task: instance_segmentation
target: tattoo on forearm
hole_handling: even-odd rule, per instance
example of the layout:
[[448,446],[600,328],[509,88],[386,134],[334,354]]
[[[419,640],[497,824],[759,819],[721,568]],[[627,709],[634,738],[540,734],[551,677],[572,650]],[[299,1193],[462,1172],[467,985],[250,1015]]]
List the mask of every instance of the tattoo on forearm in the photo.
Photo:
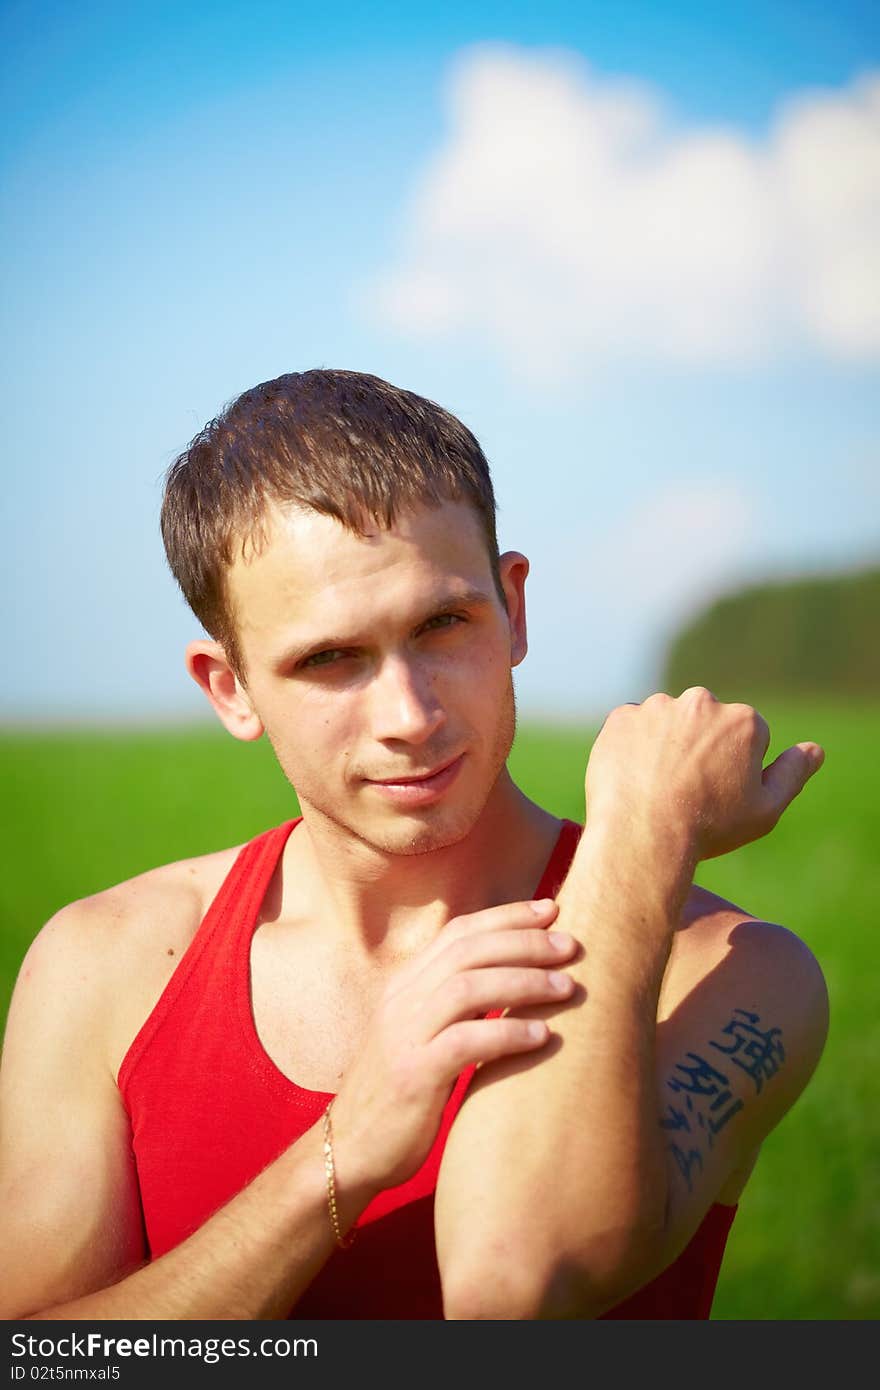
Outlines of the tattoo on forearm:
[[710,1040],[707,1046],[722,1056],[709,1061],[695,1052],[687,1052],[685,1061],[678,1062],[665,1084],[677,1100],[668,1104],[660,1120],[661,1129],[677,1135],[667,1146],[690,1193],[697,1174],[703,1171],[705,1151],[711,1150],[720,1131],[744,1106],[743,1099],[733,1097],[728,1068],[734,1066],[746,1072],[754,1083],[756,1094],[761,1092],[764,1083],[775,1076],[785,1059],[781,1029],[776,1027],[764,1030],[759,1027],[759,1014],[737,1007],[730,1021],[721,1031],[722,1041]]

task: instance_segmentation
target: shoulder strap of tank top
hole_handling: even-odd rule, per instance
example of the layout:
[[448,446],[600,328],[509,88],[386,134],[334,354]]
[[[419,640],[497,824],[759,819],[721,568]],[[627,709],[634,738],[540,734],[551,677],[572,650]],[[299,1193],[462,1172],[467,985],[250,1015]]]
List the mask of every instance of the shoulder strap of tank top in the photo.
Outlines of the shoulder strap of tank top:
[[564,819],[561,830],[534,895],[536,899],[547,897],[552,898],[556,896],[567,873],[582,833],[583,827],[572,820]]
[[117,1083],[123,1093],[139,1060],[172,1009],[206,955],[237,954],[242,937],[249,943],[255,918],[288,837],[298,820],[291,820],[262,833],[242,847],[205,914],[193,938],[153,1009],[132,1042],[119,1069]]

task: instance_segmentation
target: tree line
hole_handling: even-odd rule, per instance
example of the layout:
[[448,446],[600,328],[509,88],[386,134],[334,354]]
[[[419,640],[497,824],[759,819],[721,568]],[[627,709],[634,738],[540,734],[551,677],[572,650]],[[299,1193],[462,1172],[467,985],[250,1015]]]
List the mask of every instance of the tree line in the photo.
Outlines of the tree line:
[[674,636],[665,658],[662,689],[676,695],[691,685],[706,685],[724,700],[748,700],[748,691],[817,695],[880,696],[880,566],[853,573],[762,583],[716,600]]

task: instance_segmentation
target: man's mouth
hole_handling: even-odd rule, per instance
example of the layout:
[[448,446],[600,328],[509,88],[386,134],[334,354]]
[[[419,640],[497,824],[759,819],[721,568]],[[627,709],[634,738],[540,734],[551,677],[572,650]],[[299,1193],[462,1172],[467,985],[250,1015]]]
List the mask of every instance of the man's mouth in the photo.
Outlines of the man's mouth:
[[445,761],[426,771],[398,775],[392,778],[376,779],[367,779],[367,785],[375,789],[381,797],[404,806],[419,806],[428,804],[437,799],[453,784],[466,757],[463,753],[450,760]]
[[437,765],[433,769],[422,772],[410,772],[386,778],[368,780],[377,785],[393,786],[398,785],[402,786],[422,783],[438,777],[455,763],[461,755],[447,760]]

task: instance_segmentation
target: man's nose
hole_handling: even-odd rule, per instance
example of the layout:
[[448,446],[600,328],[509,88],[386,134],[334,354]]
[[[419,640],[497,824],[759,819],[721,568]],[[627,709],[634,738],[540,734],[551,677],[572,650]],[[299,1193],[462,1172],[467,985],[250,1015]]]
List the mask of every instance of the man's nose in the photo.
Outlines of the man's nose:
[[384,660],[372,683],[372,735],[379,741],[399,740],[411,743],[421,743],[429,739],[445,722],[446,715],[436,694],[430,674],[413,663],[399,657],[389,657]]

